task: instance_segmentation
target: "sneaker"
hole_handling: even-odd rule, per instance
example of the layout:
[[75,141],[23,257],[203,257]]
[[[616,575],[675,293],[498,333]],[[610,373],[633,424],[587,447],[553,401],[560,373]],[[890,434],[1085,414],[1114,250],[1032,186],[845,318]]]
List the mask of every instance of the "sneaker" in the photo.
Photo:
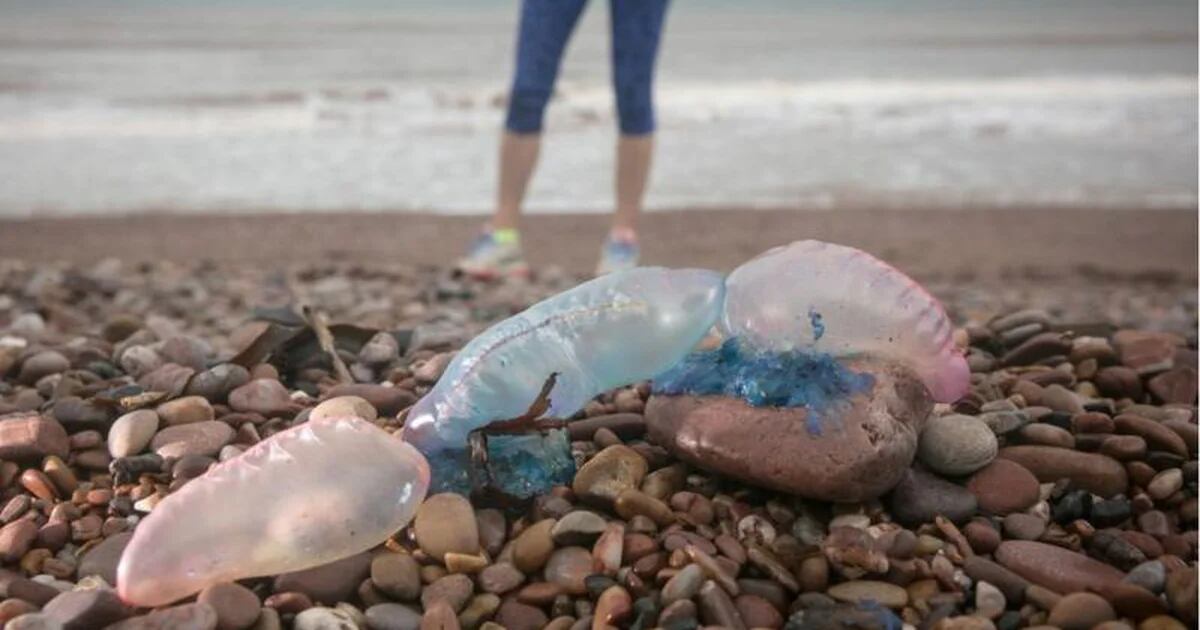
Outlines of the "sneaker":
[[504,230],[502,231],[486,231],[475,239],[470,246],[467,254],[456,263],[456,270],[468,276],[479,279],[494,279],[502,277],[525,276],[529,275],[529,268],[522,255],[519,239],[515,230]]
[[640,251],[636,238],[616,238],[610,235],[602,246],[600,260],[596,269],[596,275],[604,275],[637,267]]

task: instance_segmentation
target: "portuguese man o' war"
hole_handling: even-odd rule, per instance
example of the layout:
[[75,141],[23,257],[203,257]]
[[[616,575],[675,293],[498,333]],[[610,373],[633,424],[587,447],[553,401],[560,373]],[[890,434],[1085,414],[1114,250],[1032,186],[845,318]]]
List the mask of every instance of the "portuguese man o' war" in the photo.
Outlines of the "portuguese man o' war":
[[409,413],[403,437],[427,455],[449,448],[462,448],[471,432],[498,420],[519,417],[534,402],[550,374],[557,375],[547,416],[567,419],[596,395],[613,388],[653,377],[681,359],[704,337],[717,320],[724,302],[724,281],[717,272],[693,269],[638,268],[594,279],[541,302],[489,328],[463,348],[434,387]]
[[849,247],[808,239],[772,249],[735,269],[726,280],[727,294],[721,325],[725,333],[763,351],[780,352],[801,351],[840,358],[867,354],[907,365],[919,375],[937,402],[954,402],[968,391],[970,370],[953,340],[953,327],[940,303],[920,285],[890,265],[862,251]]
[[[969,375],[964,359],[953,347],[949,322],[939,304],[905,275],[856,249],[806,240],[770,251],[736,269],[727,281],[713,271],[640,268],[601,277],[550,298],[486,330],[460,351],[437,383],[409,412],[401,439],[357,417],[314,420],[269,437],[237,457],[216,466],[161,501],[136,530],[118,566],[118,592],[126,602],[144,607],[166,604],[219,582],[307,569],[373,548],[408,524],[431,485],[431,461],[445,469],[451,452],[463,453],[470,435],[499,421],[542,417],[568,418],[601,392],[662,374],[687,356],[719,321],[734,344],[723,347],[740,365],[742,349],[751,360],[807,352],[832,358],[873,354],[911,366],[938,400],[952,401],[965,392]],[[764,402],[801,398],[798,404],[858,391],[871,383],[826,361],[780,364],[769,359],[753,372],[773,373],[772,386],[821,374],[826,386],[801,391],[758,390]],[[535,407],[550,384],[548,407]],[[530,459],[515,446],[509,457]]]
[[117,574],[117,591],[124,601],[141,606],[162,606],[219,582],[306,569],[373,548],[409,522],[425,495],[430,480],[427,462],[415,448],[363,419],[347,417],[307,422],[263,440],[238,457],[219,464],[162,500],[137,528],[120,561]]
[[270,437],[230,461],[222,463],[163,500],[136,530],[118,568],[118,592],[126,602],[141,606],[163,605],[218,582],[305,569],[370,549],[408,524],[431,484],[429,462],[411,442],[435,459],[442,450],[464,448],[470,431],[524,413],[533,403],[551,374],[557,374],[548,414],[567,417],[600,392],[649,377],[677,361],[695,345],[717,321],[723,302],[723,278],[713,271],[640,268],[595,279],[544,301],[495,325],[465,347],[428,395],[413,409],[403,441],[363,420],[350,417],[308,422]]

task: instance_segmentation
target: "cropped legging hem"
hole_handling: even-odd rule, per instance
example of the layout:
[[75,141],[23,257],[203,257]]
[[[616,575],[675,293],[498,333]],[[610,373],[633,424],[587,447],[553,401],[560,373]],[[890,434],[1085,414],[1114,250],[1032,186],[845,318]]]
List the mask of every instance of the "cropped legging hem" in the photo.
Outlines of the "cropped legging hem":
[[[533,134],[542,131],[545,109],[553,93],[563,53],[587,0],[523,0],[519,25],[515,74],[509,97],[505,126],[509,131],[520,134]],[[655,130],[653,96],[654,68],[668,0],[610,0],[612,76],[620,132],[625,135],[646,135]]]

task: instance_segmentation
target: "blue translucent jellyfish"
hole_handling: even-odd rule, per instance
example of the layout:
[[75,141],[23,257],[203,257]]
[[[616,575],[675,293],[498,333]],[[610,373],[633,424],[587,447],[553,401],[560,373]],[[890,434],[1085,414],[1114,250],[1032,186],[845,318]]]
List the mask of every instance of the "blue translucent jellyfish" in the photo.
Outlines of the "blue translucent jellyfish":
[[[140,606],[162,606],[218,582],[306,569],[372,548],[409,523],[431,484],[430,456],[439,475],[461,474],[469,433],[497,421],[521,416],[537,401],[550,376],[556,374],[547,411],[551,416],[568,417],[599,392],[650,377],[682,358],[717,321],[723,301],[723,279],[713,271],[644,268],[608,275],[564,292],[490,328],[463,349],[434,388],[413,410],[404,437],[426,453],[357,417],[315,420],[272,436],[233,459],[218,465],[163,500],[137,528],[118,566],[117,591],[126,602]],[[503,436],[489,451],[492,465],[518,474],[498,482],[501,491],[527,495],[569,478],[572,464],[565,432],[559,430],[542,439],[525,435]],[[492,467],[465,473],[492,475]]]
[[491,327],[463,348],[431,391],[412,408],[405,425],[404,437],[427,455],[466,445],[469,434],[494,422],[524,415],[552,374],[556,376],[546,417],[568,418],[593,397],[612,388],[651,378],[682,359],[705,335],[719,318],[724,298],[724,279],[716,272],[693,269],[638,268],[597,278],[539,303]]

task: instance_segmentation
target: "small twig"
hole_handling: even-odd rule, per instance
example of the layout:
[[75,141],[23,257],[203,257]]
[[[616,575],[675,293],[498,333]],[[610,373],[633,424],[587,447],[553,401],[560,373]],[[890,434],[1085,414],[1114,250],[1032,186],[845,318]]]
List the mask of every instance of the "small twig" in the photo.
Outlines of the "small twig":
[[543,429],[559,428],[565,424],[560,421],[537,421],[551,406],[550,395],[556,383],[558,372],[550,374],[544,383],[540,392],[525,413],[514,418],[496,421],[479,430],[488,434],[520,434]]
[[341,383],[353,383],[353,379],[345,364],[337,353],[333,336],[329,329],[324,313],[305,304],[302,307],[302,314],[315,334],[321,349],[329,355],[337,378]]

